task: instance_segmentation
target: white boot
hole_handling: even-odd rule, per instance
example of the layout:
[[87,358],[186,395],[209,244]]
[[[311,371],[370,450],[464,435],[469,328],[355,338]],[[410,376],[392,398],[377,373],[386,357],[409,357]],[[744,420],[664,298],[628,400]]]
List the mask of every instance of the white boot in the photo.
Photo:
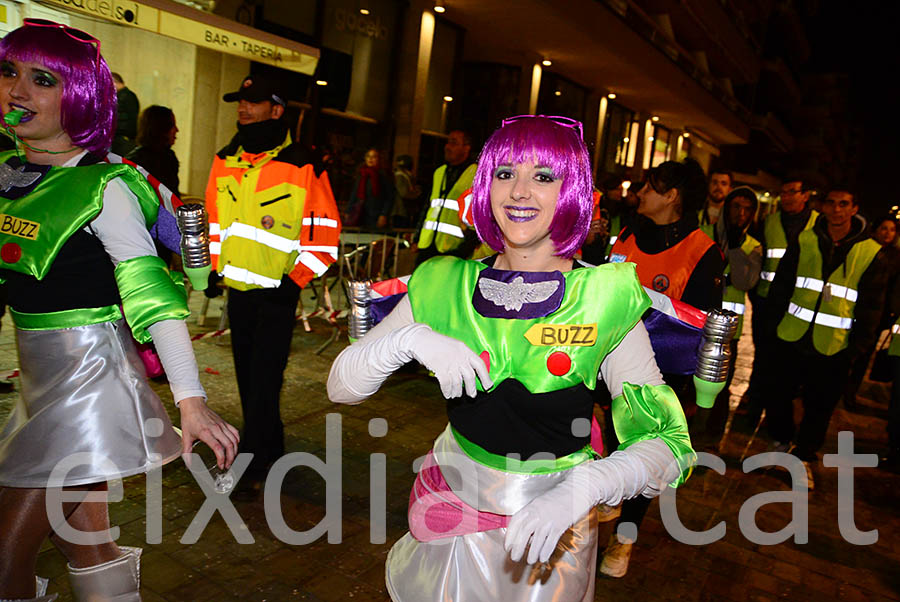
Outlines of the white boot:
[[57,594],[45,595],[49,581],[47,579],[36,576],[35,578],[36,582],[36,597],[29,599],[0,599],[0,602],[52,602],[56,601],[58,596]]
[[131,547],[120,546],[123,555],[114,560],[90,567],[75,568],[68,564],[69,578],[75,600],[79,602],[142,602],[139,592],[140,586],[140,556],[143,549]]

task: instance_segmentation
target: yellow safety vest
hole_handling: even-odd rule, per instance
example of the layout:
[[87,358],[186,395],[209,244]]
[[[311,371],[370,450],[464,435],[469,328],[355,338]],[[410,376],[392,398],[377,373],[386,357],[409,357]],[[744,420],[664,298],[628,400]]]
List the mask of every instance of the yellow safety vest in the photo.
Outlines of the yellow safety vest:
[[464,238],[463,225],[459,215],[459,205],[458,200],[467,189],[471,188],[477,168],[475,163],[466,168],[448,192],[442,197],[441,190],[447,168],[446,164],[439,167],[434,174],[430,205],[419,237],[418,248],[428,248],[433,241],[438,252],[443,253],[451,251],[461,244]]
[[[738,340],[741,337],[743,321],[746,307],[746,292],[737,288],[730,284],[726,288],[725,292],[723,296],[722,309],[733,311],[739,315],[738,325],[734,340]],[[741,251],[749,256],[756,249],[761,246],[761,243],[751,236],[747,235],[741,246]],[[724,272],[726,275],[730,273],[730,264],[728,264]]]
[[[788,245],[788,241],[781,222],[781,211],[777,211],[765,218],[764,227],[764,239],[766,250],[759,282],[756,288],[757,295],[766,299],[771,283],[774,279],[778,264],[785,253]],[[811,230],[819,214],[813,210],[803,231]]]
[[854,323],[854,310],[858,293],[857,289],[860,278],[881,249],[881,245],[872,239],[867,239],[853,245],[843,263],[823,281],[822,262],[817,235],[811,230],[806,230],[799,235],[800,254],[794,291],[787,312],[778,325],[777,334],[780,339],[790,342],[800,340],[813,325],[813,346],[820,353],[829,357],[848,347],[849,335]]

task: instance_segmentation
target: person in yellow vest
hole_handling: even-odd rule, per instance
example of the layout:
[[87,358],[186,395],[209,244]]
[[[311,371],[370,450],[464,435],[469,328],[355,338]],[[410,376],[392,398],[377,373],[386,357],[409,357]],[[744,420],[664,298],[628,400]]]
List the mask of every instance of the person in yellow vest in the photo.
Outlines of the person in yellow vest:
[[476,171],[476,165],[471,159],[471,139],[468,133],[461,130],[450,131],[444,150],[445,163],[434,171],[429,203],[426,209],[417,244],[418,251],[416,266],[437,255],[451,255],[467,259],[478,245],[479,241],[474,231],[466,228],[460,219],[458,200],[466,190],[471,188]]
[[[805,464],[809,489],[814,488],[813,468],[817,461],[817,453],[824,443],[831,416],[842,393],[853,359],[868,348],[877,335],[879,322],[884,308],[889,273],[881,245],[867,236],[865,220],[859,215],[857,198],[848,187],[840,186],[831,189],[822,202],[822,213],[812,229],[803,231],[795,244],[787,248],[769,292],[771,315],[779,315],[772,353],[772,368],[763,384],[769,433],[776,451],[791,451]],[[804,415],[798,428],[794,422],[792,401],[797,391],[802,389]]]
[[737,313],[740,317],[737,331],[731,342],[731,364],[725,387],[718,396],[702,432],[695,433],[695,443],[698,449],[707,448],[715,453],[718,448],[718,443],[723,434],[729,411],[730,385],[734,374],[738,350],[738,342],[741,336],[746,305],[746,291],[751,290],[758,282],[762,264],[762,244],[747,232],[757,212],[759,203],[755,192],[747,187],[738,187],[730,192],[723,201],[721,214],[715,224],[701,224],[701,230],[711,236],[722,251],[727,263],[724,274],[726,287],[723,297],[722,308]]
[[733,174],[727,170],[720,168],[711,171],[709,176],[708,191],[706,202],[699,216],[699,222],[701,226],[715,225],[723,213],[725,199],[732,190],[733,184]]
[[244,427],[240,451],[255,454],[234,495],[248,499],[257,495],[269,466],[284,454],[284,438],[279,406],[280,390],[289,353],[300,289],[315,277],[322,275],[336,258],[340,229],[339,213],[325,172],[313,160],[310,151],[292,142],[287,124],[281,119],[285,110],[285,99],[275,78],[254,74],[246,77],[238,91],[224,95],[225,102],[238,102],[238,132],[232,141],[215,156],[206,191],[213,267],[229,288],[228,311],[235,369],[244,418]]
[[801,232],[812,228],[819,214],[809,206],[810,191],[809,183],[798,175],[790,175],[780,189],[780,209],[767,216],[757,237],[763,245],[763,264],[758,285],[748,294],[753,308],[751,320],[753,342],[755,350],[751,377],[742,412],[747,412],[754,427],[765,402],[761,395],[761,383],[769,367],[768,361],[773,357],[769,351],[774,341],[772,328],[766,328],[766,324],[776,324],[780,316],[770,316],[766,310],[769,288],[778,270],[779,264],[789,245],[795,243]]

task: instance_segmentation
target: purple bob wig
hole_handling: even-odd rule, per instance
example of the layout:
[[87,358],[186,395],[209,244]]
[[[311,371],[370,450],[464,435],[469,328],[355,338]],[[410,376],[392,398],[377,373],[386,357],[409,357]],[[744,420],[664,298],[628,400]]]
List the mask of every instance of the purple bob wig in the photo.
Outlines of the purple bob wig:
[[105,154],[111,145],[116,123],[116,90],[107,64],[101,56],[99,69],[97,63],[97,49],[94,44],[79,41],[71,37],[61,28],[25,25],[13,31],[0,41],[0,60],[32,61],[40,64],[61,77],[62,93],[60,112],[61,123],[64,130],[76,146],[100,154]]
[[554,215],[550,225],[550,237],[558,255],[570,259],[582,245],[587,235],[593,207],[591,167],[588,152],[577,130],[541,116],[521,118],[508,123],[494,132],[486,143],[479,157],[477,170],[473,185],[473,220],[479,237],[498,253],[505,250],[505,239],[493,215],[490,196],[491,183],[496,167],[502,164],[517,164],[533,160],[538,165],[549,167],[557,177],[563,180]]

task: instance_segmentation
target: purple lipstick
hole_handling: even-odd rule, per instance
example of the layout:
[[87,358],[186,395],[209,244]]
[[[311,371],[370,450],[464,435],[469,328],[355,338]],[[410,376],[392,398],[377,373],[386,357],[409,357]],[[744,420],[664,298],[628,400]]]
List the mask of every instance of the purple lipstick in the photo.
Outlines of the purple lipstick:
[[531,221],[536,218],[539,212],[536,208],[529,207],[508,206],[503,208],[507,217],[510,221],[519,223]]

